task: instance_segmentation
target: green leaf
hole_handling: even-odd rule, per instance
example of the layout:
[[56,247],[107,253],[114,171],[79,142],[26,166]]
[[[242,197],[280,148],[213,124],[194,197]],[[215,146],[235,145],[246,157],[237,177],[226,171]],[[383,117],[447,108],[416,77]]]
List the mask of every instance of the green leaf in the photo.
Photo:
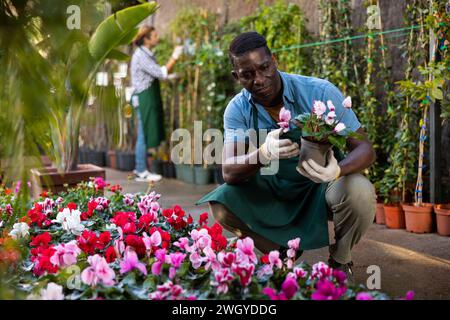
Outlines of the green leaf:
[[442,90],[436,87],[434,87],[431,91],[431,97],[438,100],[442,100],[443,98],[443,94]]
[[114,49],[110,51],[106,58],[114,60],[122,61],[126,61],[130,59],[129,55],[126,54],[116,49]]
[[90,40],[88,47],[90,53],[95,60],[100,61],[104,59],[108,54],[112,50],[122,43],[125,39],[129,39],[131,33],[137,26],[141,22],[150,15],[154,13],[158,7],[155,1],[152,2],[141,4],[121,10],[110,16],[101,23],[96,30]]

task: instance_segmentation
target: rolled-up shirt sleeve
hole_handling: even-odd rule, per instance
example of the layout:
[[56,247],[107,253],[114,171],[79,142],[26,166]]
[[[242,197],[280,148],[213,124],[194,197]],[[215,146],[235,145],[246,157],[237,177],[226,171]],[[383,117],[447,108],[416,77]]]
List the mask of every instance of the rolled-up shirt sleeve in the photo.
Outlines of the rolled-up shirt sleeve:
[[168,74],[167,68],[165,66],[161,66],[159,65],[151,59],[145,59],[140,62],[140,66],[144,72],[148,73],[152,78],[165,79],[167,78]]

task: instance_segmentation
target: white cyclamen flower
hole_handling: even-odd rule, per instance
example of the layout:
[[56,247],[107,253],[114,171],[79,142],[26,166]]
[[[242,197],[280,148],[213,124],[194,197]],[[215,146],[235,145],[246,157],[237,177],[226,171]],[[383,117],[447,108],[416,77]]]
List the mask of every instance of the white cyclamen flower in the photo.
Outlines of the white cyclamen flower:
[[68,231],[75,235],[80,235],[84,229],[85,228],[81,223],[81,212],[78,210],[71,210],[67,208],[66,208],[61,212],[59,212],[54,222],[57,222],[61,224],[64,230]]
[[10,231],[9,235],[14,239],[16,239],[28,236],[29,234],[29,225],[28,227],[27,223],[21,222],[19,223],[15,223],[13,226],[13,230]]
[[63,287],[52,282],[49,282],[46,289],[41,289],[40,294],[40,299],[43,300],[64,300]]

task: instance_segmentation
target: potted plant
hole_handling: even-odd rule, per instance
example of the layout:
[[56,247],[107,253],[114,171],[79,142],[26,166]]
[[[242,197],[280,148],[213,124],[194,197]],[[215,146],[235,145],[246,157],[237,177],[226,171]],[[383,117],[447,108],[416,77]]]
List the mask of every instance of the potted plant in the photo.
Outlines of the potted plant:
[[[345,125],[341,120],[344,114],[352,105],[351,98],[347,97],[343,102],[345,110],[338,119],[335,111],[335,107],[330,99],[327,101],[327,105],[321,101],[315,101],[310,113],[299,114],[293,121],[297,127],[295,130],[301,130],[301,145],[297,170],[300,174],[304,175],[304,170],[301,165],[302,162],[312,159],[321,166],[325,166],[327,153],[334,146],[340,149],[344,149],[346,144],[347,137],[353,137],[361,140],[361,135],[355,132],[347,132]],[[290,126],[291,116],[290,111],[283,107],[280,112],[279,118],[280,122],[278,123],[285,133],[288,131]]]
[[437,233],[444,236],[450,236],[450,204],[441,205],[443,204],[439,204],[434,206],[434,211],[436,215]]
[[[61,46],[60,39],[56,39],[51,33],[47,39],[47,59],[52,63],[57,62],[49,75],[49,80],[54,89],[50,99],[53,103],[50,111],[52,115],[51,122],[51,138],[54,150],[53,159],[56,166],[55,170],[41,171],[37,169],[32,172],[35,182],[41,182],[45,188],[51,189],[58,184],[65,184],[66,179],[75,180],[78,174],[80,181],[85,180],[87,172],[91,172],[93,176],[98,175],[99,167],[87,165],[82,166],[77,165],[79,139],[81,116],[85,111],[90,89],[96,77],[97,72],[106,59],[124,59],[129,57],[115,48],[119,46],[129,44],[137,31],[136,26],[156,10],[157,6],[155,1],[134,6],[118,11],[101,22],[91,37],[81,30],[75,36],[70,44],[69,50],[62,52],[57,51]],[[42,34],[45,39],[46,34]]]

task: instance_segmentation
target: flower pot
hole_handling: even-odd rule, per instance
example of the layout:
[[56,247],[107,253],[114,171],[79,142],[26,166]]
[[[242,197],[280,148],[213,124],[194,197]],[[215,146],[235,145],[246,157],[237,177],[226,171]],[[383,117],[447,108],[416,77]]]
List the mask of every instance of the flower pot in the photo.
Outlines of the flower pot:
[[163,165],[161,160],[157,159],[153,159],[152,164],[152,172],[158,174],[162,175],[163,173]]
[[89,182],[91,177],[101,177],[105,180],[105,170],[97,166],[90,164],[79,164],[76,170],[62,173],[58,173],[56,168],[52,167],[38,168],[34,168],[30,170],[31,178],[32,197],[36,199],[44,191],[50,191],[54,193],[65,191],[69,188],[73,188],[79,183],[83,181]]
[[131,171],[134,169],[135,165],[135,154],[131,152],[127,152],[117,151],[117,169],[123,171]]
[[299,161],[297,166],[297,170],[301,173],[303,170],[301,163],[310,159],[314,160],[318,165],[322,166],[326,166],[326,156],[329,150],[331,149],[332,145],[328,143],[322,143],[312,142],[305,139],[301,137],[301,144],[299,157]]
[[192,183],[191,184],[195,183],[195,180],[194,167],[190,165],[184,165],[183,168],[183,180],[188,183]]
[[429,233],[433,231],[433,205],[426,203],[421,206],[416,206],[412,204],[403,204],[403,209],[405,213],[406,230],[415,233]]
[[107,152],[107,166],[114,169],[117,169],[117,156],[116,151],[111,150]]
[[149,155],[147,157],[147,165],[148,171],[153,172],[154,172],[153,167],[154,166],[153,163],[154,159],[153,156]]
[[404,229],[405,227],[405,218],[403,210],[401,206],[399,205],[384,205],[385,219],[386,226],[391,229]]
[[87,149],[85,148],[79,148],[78,153],[78,161],[80,164],[84,164],[87,163]]
[[173,163],[169,161],[164,161],[163,163],[162,161],[163,176],[167,178],[174,178],[175,176],[175,169]]
[[385,218],[384,206],[383,203],[377,203],[376,206],[376,211],[375,222],[378,224],[384,224],[386,223]]
[[183,164],[175,164],[175,169],[176,179],[182,181],[184,181],[184,169]]
[[445,204],[447,205],[437,205],[434,207],[434,211],[436,214],[437,233],[440,235],[445,236],[450,236],[450,204]]
[[100,167],[104,167],[106,163],[105,157],[105,152],[103,151],[94,150],[90,149],[91,150],[87,150],[86,155],[86,162],[90,164],[93,164]]
[[201,185],[205,185],[210,183],[211,181],[211,171],[209,167],[205,168],[202,166],[194,166],[195,182],[196,184]]

